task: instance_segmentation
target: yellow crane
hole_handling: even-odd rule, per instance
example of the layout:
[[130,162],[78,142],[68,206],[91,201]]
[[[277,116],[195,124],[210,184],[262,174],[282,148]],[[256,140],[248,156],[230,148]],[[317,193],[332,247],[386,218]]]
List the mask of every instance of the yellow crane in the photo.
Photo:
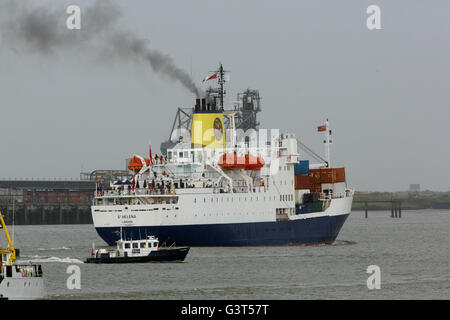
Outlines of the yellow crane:
[[2,214],[0,210],[0,229],[3,229],[8,242],[8,248],[4,249],[0,249],[0,255],[2,255],[5,253],[9,254],[9,265],[11,265],[16,259],[16,253],[12,242],[5,224]]

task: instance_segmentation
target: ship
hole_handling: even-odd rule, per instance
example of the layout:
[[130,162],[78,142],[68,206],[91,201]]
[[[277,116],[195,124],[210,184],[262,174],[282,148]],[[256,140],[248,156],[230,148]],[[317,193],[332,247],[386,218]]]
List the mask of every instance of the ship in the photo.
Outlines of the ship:
[[[235,105],[228,108],[224,107],[224,84],[227,80],[227,74],[222,65],[207,80],[216,78],[220,87],[207,90],[205,97],[197,97],[192,103],[188,130],[177,131],[176,137],[168,144],[164,154],[152,155],[150,146],[148,157],[135,154],[128,160],[128,168],[132,173],[132,178],[114,181],[107,186],[98,185],[91,209],[94,226],[99,236],[109,245],[113,245],[120,239],[121,229],[133,239],[145,239],[150,235],[156,236],[160,241],[174,242],[182,246],[254,246],[330,244],[334,242],[351,211],[354,189],[347,186],[345,168],[332,168],[330,158],[331,131],[328,119],[316,129],[324,136],[325,154],[323,159],[306,146],[292,133],[284,133],[277,129],[255,129],[245,125],[246,121],[235,121],[243,118],[239,110],[259,110],[259,94],[254,96],[254,90],[248,90]],[[314,163],[300,154],[303,146],[317,156]],[[250,122],[256,123],[254,115],[250,112]]]
[[16,263],[16,250],[15,250],[2,215],[0,211],[0,229],[4,231],[8,244],[7,249],[0,249],[0,299],[19,300],[41,299],[45,296],[44,281],[42,269],[42,266],[37,264],[20,264]]

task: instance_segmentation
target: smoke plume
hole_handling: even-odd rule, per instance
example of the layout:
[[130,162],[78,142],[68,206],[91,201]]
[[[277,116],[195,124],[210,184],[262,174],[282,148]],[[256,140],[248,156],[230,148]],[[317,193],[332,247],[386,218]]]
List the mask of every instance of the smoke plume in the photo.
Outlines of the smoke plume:
[[197,96],[201,95],[200,91],[190,76],[183,70],[176,66],[173,60],[170,56],[152,48],[148,40],[139,36],[130,30],[126,30],[119,24],[122,13],[122,9],[110,0],[98,0],[88,7],[81,7],[81,30],[69,30],[66,26],[67,15],[65,6],[57,9],[50,9],[42,7],[34,7],[27,1],[9,1],[1,0],[0,9],[0,26],[1,48],[7,48],[19,53],[32,54],[57,55],[66,50],[80,50],[84,53],[98,55],[102,61],[115,58],[131,61],[143,61],[149,63],[153,71],[181,84]]

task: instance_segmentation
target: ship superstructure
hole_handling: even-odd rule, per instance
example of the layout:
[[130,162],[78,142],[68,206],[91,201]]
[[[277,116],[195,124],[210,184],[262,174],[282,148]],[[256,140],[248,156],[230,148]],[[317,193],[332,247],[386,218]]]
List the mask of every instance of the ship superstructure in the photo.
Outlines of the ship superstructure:
[[[253,116],[259,108],[259,92],[249,89],[243,93],[241,110],[247,110],[247,122],[239,121],[247,125],[246,131],[236,127],[236,115],[239,108],[224,109],[223,96],[224,71],[221,65],[216,72],[220,87],[217,94],[195,99],[188,135],[181,136],[173,146],[168,148],[165,156],[145,157],[135,155],[130,159],[128,168],[134,172],[133,181],[115,181],[109,188],[97,190],[92,209],[92,215],[95,227],[100,236],[111,246],[120,238],[121,230],[132,239],[143,239],[152,234],[162,242],[175,242],[179,245],[202,246],[290,245],[303,244],[333,243],[351,210],[354,189],[347,187],[344,168],[330,168],[329,151],[325,162],[314,164],[300,158],[299,143],[294,134],[253,128],[259,124]],[[324,131],[326,150],[329,150],[330,136],[328,120],[318,131]]]

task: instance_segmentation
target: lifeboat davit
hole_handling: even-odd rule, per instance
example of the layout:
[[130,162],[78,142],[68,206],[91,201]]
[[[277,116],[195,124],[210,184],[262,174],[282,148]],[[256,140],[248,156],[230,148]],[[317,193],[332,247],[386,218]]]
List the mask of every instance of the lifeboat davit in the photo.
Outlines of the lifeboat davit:
[[262,157],[258,157],[248,154],[246,155],[245,156],[245,169],[248,170],[257,170],[261,169],[264,165],[264,160]]
[[[138,157],[135,156],[131,158],[130,159],[128,163],[128,169],[137,173],[143,168],[143,164],[141,159]],[[146,165],[149,166],[150,164],[150,159],[146,158],[144,158]]]
[[238,156],[232,153],[226,153],[228,154],[224,154],[220,157],[218,165],[224,169],[228,170],[237,169],[245,169],[245,158],[243,157]]

